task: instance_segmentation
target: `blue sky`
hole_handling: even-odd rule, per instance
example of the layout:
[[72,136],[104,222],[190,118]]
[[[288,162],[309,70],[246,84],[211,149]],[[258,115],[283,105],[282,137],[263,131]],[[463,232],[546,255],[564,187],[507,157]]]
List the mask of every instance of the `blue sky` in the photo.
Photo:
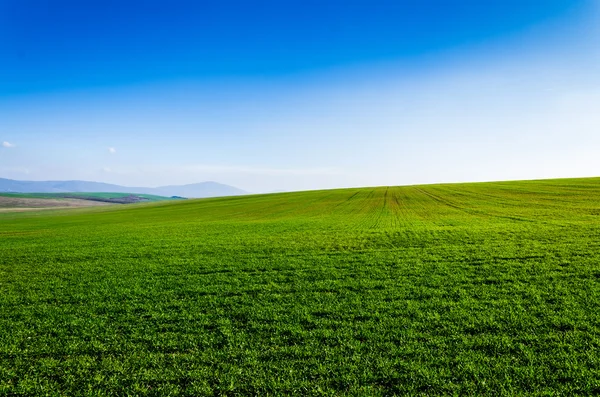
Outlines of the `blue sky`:
[[600,111],[600,2],[591,0],[423,1],[214,1],[60,1],[0,0],[0,177],[31,180],[82,179],[129,185],[157,186],[214,180],[256,192],[378,185],[585,176],[600,175]]

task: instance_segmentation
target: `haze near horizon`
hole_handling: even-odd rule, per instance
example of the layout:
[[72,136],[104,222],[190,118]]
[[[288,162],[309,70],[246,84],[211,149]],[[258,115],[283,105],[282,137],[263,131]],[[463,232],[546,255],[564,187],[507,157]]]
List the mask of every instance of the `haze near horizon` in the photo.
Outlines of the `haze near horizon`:
[[0,177],[21,180],[87,180],[130,186],[177,185],[213,180],[253,192],[425,183],[592,176],[599,175],[600,115],[594,106],[600,99],[600,4],[596,1],[515,1],[491,2],[434,0],[416,3],[384,1],[222,2],[161,1],[97,2],[0,1]]

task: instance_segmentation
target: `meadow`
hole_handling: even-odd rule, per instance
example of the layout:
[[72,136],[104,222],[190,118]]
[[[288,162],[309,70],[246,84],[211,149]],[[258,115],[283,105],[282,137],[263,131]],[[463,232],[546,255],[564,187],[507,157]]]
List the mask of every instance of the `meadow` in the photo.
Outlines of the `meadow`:
[[600,178],[365,188],[259,195],[23,213],[0,213],[0,395],[109,395],[116,396],[313,395],[318,396],[467,395],[571,396],[600,394]]
[[137,202],[153,202],[174,200],[176,198],[145,194],[115,193],[100,192],[96,193],[75,192],[67,193],[16,193],[0,192],[0,198],[10,198],[14,199],[19,198],[28,200],[32,199],[43,200],[58,200],[73,199],[95,201],[114,201],[117,203],[122,199],[124,204],[129,202],[125,199],[133,199]]

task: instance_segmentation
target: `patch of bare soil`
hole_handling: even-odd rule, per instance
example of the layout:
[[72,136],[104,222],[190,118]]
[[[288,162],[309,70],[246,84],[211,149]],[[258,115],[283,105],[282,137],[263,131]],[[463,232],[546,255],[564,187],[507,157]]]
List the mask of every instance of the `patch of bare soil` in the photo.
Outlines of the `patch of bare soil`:
[[27,198],[10,197],[0,196],[0,212],[15,211],[25,211],[45,209],[76,208],[107,205],[111,205],[111,203],[87,200],[75,199],[68,198],[62,199],[49,199]]

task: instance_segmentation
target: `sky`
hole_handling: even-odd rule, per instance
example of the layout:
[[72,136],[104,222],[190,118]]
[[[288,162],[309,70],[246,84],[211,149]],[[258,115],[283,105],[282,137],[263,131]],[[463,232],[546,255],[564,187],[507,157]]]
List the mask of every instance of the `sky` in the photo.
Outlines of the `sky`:
[[294,1],[136,1],[0,0],[0,178],[27,180],[88,180],[132,186],[153,186],[218,181],[255,193],[345,187],[594,176],[600,176],[600,0],[546,0]]

